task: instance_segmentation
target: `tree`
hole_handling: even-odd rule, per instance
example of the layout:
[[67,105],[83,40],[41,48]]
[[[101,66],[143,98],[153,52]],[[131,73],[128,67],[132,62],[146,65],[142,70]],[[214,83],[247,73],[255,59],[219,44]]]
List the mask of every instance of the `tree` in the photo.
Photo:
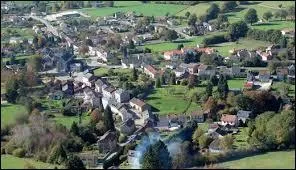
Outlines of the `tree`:
[[263,15],[263,17],[266,21],[270,21],[268,20],[273,17],[273,15],[269,10],[267,13],[266,11]]
[[62,162],[66,161],[67,157],[67,155],[62,145],[61,144],[57,144],[51,151],[48,157],[47,163],[48,161],[48,163],[59,164],[64,163]]
[[28,70],[31,71],[35,72],[35,73],[40,71],[41,70],[42,58],[40,55],[34,55],[33,57],[29,58],[28,63],[27,61],[28,66]]
[[91,8],[92,7],[91,2],[92,1],[87,1],[86,8]]
[[197,20],[197,18],[196,14],[191,14],[188,20],[188,25],[190,26],[194,26]]
[[206,88],[206,92],[207,96],[212,96],[213,88],[213,84],[210,82],[209,81]]
[[175,85],[176,83],[176,76],[174,72],[172,72],[170,78],[170,85]]
[[79,128],[76,122],[77,121],[74,121],[71,126],[70,131],[70,133],[75,134],[73,135],[79,136]]
[[206,13],[207,17],[207,20],[209,20],[217,18],[218,14],[219,14],[220,10],[219,6],[215,3],[211,4],[211,5],[209,9],[207,9],[207,15]]
[[85,45],[81,46],[79,48],[79,53],[84,55],[89,52],[89,47]]
[[220,99],[221,98],[224,98],[224,100],[227,96],[227,92],[228,94],[229,88],[227,82],[227,80],[225,76],[226,75],[221,74],[219,77],[218,87],[217,90],[219,94]]
[[188,10],[185,14],[185,17],[188,18],[189,18],[190,14],[190,12]]
[[278,18],[279,18],[280,16],[281,20],[286,19],[287,15],[288,17],[288,12],[286,10],[282,9],[281,10],[277,10],[275,13],[275,17]]
[[155,83],[155,87],[157,88],[161,88],[161,80],[158,76]]
[[39,48],[38,47],[38,37],[36,36],[35,35],[32,41],[33,44],[35,49]]
[[182,44],[178,44],[177,49],[180,50],[185,46]]
[[106,129],[113,131],[115,130],[114,122],[111,109],[109,105],[108,105],[104,111],[104,124],[106,127]]
[[228,33],[227,37],[230,41],[234,41],[238,39],[240,37],[244,37],[246,34],[248,30],[248,27],[246,23],[242,21],[237,21],[239,22],[232,23],[228,28]]
[[94,45],[91,39],[86,39],[85,43],[88,47],[89,46],[93,47]]
[[250,23],[251,25],[256,22],[258,21],[257,11],[254,9],[252,8],[248,10],[244,17],[244,19],[246,23]]
[[201,135],[198,139],[199,146],[200,148],[204,148],[208,146],[209,145],[211,141],[209,137],[208,136],[204,134],[205,135]]
[[114,5],[114,1],[107,1],[105,2],[106,6],[111,7],[115,6]]
[[205,133],[202,128],[196,128],[196,129],[192,137],[193,142],[196,144],[198,144],[199,138]]
[[159,140],[154,144],[153,144],[148,147],[146,152],[145,152],[141,161],[142,163],[142,169],[170,169],[172,166],[172,159],[166,145],[160,140]]
[[91,113],[91,122],[96,124],[97,123],[101,120],[102,120],[102,116],[98,108],[94,109]]
[[229,134],[227,135],[220,140],[219,144],[222,149],[223,147],[223,150],[228,150],[232,149],[234,141],[234,140],[231,134]]
[[286,48],[287,46],[287,38],[283,36],[280,41],[280,44],[281,48]]
[[69,160],[67,160],[65,165],[66,169],[86,169],[82,161],[78,156],[74,155],[70,155],[68,159]]
[[165,77],[163,73],[161,76],[161,84],[164,85],[166,84]]
[[195,76],[196,75],[191,74],[188,79],[188,88],[192,88],[196,86],[197,84],[197,80]]
[[46,43],[46,39],[44,37],[40,36],[38,38],[38,46],[39,48],[43,48],[44,47]]
[[133,78],[133,81],[137,81],[138,77],[138,74],[136,68],[134,66],[133,71],[133,76],[132,74]]
[[234,1],[227,1],[223,3],[222,6],[221,10],[224,12],[228,12],[228,11],[232,10],[237,7],[237,3]]
[[288,16],[293,20],[295,20],[295,5],[291,5],[293,6],[289,6],[287,10]]
[[11,103],[15,103],[18,96],[18,92],[17,91],[19,87],[18,80],[14,77],[10,77],[6,83],[6,94],[7,102]]
[[211,84],[214,86],[216,86],[217,85],[219,80],[216,75],[211,75],[210,80]]
[[174,40],[178,38],[178,35],[176,31],[174,30],[169,29],[165,29],[163,32],[163,36],[164,40],[169,41],[170,41]]

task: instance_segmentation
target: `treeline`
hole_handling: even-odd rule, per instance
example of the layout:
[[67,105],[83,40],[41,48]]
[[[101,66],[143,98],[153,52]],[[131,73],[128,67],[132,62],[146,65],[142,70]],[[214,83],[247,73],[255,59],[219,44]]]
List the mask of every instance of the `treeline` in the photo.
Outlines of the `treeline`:
[[203,39],[202,44],[204,44],[206,46],[213,44],[223,43],[228,41],[225,37],[224,33],[223,35],[218,35],[210,37]]
[[267,41],[273,43],[279,43],[283,36],[282,35],[280,31],[278,30],[263,30],[253,29],[249,29],[247,33],[247,37],[251,39],[259,40],[263,41]]

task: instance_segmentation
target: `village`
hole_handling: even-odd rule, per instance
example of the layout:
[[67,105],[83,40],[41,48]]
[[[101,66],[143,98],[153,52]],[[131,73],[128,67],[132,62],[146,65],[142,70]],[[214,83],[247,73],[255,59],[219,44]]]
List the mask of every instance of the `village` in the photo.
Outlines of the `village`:
[[[188,25],[182,24],[183,20],[172,17],[144,16],[133,11],[115,12],[111,15],[94,18],[85,12],[78,9],[51,13],[42,12],[34,7],[24,15],[6,14],[1,15],[1,43],[1,66],[1,108],[7,104],[18,104],[30,108],[30,117],[35,114],[41,116],[43,121],[54,122],[65,127],[71,136],[72,143],[80,147],[67,145],[73,154],[78,156],[87,168],[140,168],[139,156],[145,153],[140,149],[146,136],[157,134],[162,141],[169,147],[176,137],[181,139],[182,146],[189,139],[182,139],[181,133],[191,133],[190,142],[198,144],[198,149],[194,149],[192,156],[222,153],[231,150],[247,149],[250,141],[240,139],[241,136],[248,136],[247,131],[255,126],[256,116],[269,111],[280,112],[295,110],[295,69],[295,29],[283,29],[271,35],[281,37],[281,42],[268,44],[254,48],[232,48],[224,53],[207,42],[220,37],[222,25],[204,21],[197,21],[188,16]],[[157,52],[149,47],[166,42],[186,42],[176,44],[176,48]],[[14,89],[18,95],[13,95],[6,84],[12,84],[12,77],[17,77],[18,89]],[[1,2],[1,12],[13,10],[15,5]],[[195,42],[187,45],[186,41],[202,36],[209,37],[200,42]],[[92,1],[97,8],[103,8],[107,3],[99,1]],[[8,135],[3,134],[1,125],[1,138],[6,143],[10,143]],[[1,154],[13,154],[11,150],[1,146]],[[26,38],[17,34],[27,33],[33,35]],[[22,28],[23,32],[12,31],[13,27]],[[249,31],[247,36],[251,37],[258,34]],[[34,149],[25,155],[34,155]],[[202,166],[203,162],[198,165],[194,164],[185,166]],[[46,161],[59,166],[57,162]],[[18,56],[26,56],[29,58],[22,58]],[[29,122],[34,118],[27,118]]]

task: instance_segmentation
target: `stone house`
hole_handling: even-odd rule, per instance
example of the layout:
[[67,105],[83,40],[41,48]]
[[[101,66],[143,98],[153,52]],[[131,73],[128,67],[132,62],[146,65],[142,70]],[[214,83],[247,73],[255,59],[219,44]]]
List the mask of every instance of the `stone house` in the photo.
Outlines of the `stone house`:
[[115,149],[117,144],[117,139],[116,132],[110,130],[108,131],[102,136],[101,136],[97,142],[99,150],[103,153],[107,153]]
[[126,91],[122,89],[117,89],[114,93],[115,98],[118,103],[121,103],[129,101],[130,97],[130,94]]
[[136,129],[135,122],[132,118],[129,118],[120,125],[120,132],[127,135],[131,135]]
[[102,93],[103,92],[103,88],[106,88],[108,86],[107,82],[106,82],[102,79],[97,79],[95,83],[95,91],[100,92],[98,93]]
[[164,56],[163,54],[165,60],[177,60],[182,58],[184,54],[181,50],[170,50],[172,51],[168,51],[164,52]]
[[95,108],[100,106],[101,102],[101,95],[92,90],[87,86],[88,87],[84,88],[84,99],[83,97],[84,102],[83,105],[87,105],[91,107],[91,108]]
[[223,114],[220,120],[220,124],[224,126],[228,124],[232,126],[238,126],[238,119],[237,115],[229,115]]
[[107,87],[103,89],[102,88],[103,97],[107,99],[113,98],[114,94],[113,96],[113,93],[115,90],[116,89],[110,86]]
[[259,80],[262,82],[268,82],[270,79],[270,72],[267,70],[260,70],[259,73],[258,77],[259,75]]
[[72,81],[67,81],[63,83],[62,84],[62,91],[63,91],[65,95],[71,96],[74,95],[74,85]]
[[86,86],[92,87],[92,83],[95,78],[96,78],[93,74],[89,73],[85,73],[87,74],[83,74],[83,77],[82,75],[81,80],[85,85]]
[[201,76],[209,76],[209,77],[213,75],[215,75],[216,71],[216,69],[212,66],[201,64],[198,68],[198,75]]
[[150,106],[141,100],[134,97],[135,98],[132,98],[129,102],[130,106],[136,110],[142,112],[145,110],[150,110]]

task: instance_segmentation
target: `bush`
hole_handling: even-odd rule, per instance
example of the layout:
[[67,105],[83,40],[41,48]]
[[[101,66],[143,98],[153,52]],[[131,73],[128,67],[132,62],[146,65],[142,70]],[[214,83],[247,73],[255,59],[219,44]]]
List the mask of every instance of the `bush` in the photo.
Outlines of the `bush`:
[[213,36],[203,39],[202,45],[203,44],[206,46],[213,44],[215,44],[227,42],[227,38],[226,40],[225,35],[215,35],[217,36]]
[[43,151],[40,151],[42,152],[38,152],[35,156],[35,159],[42,162],[46,162],[47,160],[47,154],[48,156],[47,152]]
[[185,79],[181,81],[181,85],[183,86],[187,86],[188,84],[188,80]]
[[4,147],[1,147],[1,155],[6,154],[5,149]]
[[15,144],[11,142],[8,142],[5,146],[5,153],[8,154],[12,154],[13,151],[17,148]]
[[19,148],[15,149],[12,153],[12,155],[17,157],[22,158],[25,156],[25,150],[21,148]]
[[122,135],[119,136],[118,142],[121,143],[122,143],[127,140],[127,136],[122,134]]
[[36,169],[31,163],[27,162],[26,162],[24,166],[24,169]]

